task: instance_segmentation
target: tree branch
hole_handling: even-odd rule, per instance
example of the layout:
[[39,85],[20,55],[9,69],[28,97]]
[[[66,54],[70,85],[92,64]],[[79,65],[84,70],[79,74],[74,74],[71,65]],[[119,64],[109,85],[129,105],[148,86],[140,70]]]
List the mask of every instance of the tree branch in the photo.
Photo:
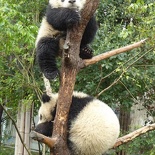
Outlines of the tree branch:
[[121,53],[126,52],[135,48],[138,48],[139,47],[146,42],[147,39],[143,39],[145,40],[142,40],[138,42],[127,46],[112,50],[102,54],[95,56],[91,59],[85,59],[84,62],[84,66],[81,66],[82,68],[87,66],[90,65],[94,64],[100,61],[110,57]]
[[131,141],[132,140],[137,137],[143,134],[144,134],[149,131],[155,130],[155,123],[152,124],[147,126],[145,126],[128,134],[122,137],[118,138],[116,143],[115,144],[113,148],[115,148],[121,145]]
[[104,92],[110,88],[114,85],[122,78],[123,74],[125,74],[128,69],[135,63],[148,53],[152,50],[152,48],[146,52],[139,57],[129,65],[125,68],[123,68],[123,70],[120,76],[116,79],[115,79],[113,83],[106,88],[101,91],[101,92],[96,95],[96,97],[98,97]]

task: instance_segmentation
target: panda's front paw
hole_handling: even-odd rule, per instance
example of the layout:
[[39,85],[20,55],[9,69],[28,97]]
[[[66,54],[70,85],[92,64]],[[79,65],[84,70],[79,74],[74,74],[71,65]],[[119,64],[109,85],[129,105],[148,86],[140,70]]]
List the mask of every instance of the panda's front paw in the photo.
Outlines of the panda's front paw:
[[87,46],[84,46],[80,48],[80,58],[85,59],[91,59],[93,56],[93,52],[91,48]]
[[74,11],[72,15],[68,18],[66,24],[67,24],[67,28],[71,28],[78,23],[79,23],[81,17],[79,13],[75,11]]
[[50,121],[48,122],[39,123],[34,130],[34,131],[49,137],[53,136],[52,135],[52,131],[51,133],[53,126],[53,122]]
[[52,72],[44,72],[44,76],[48,79],[50,80],[54,80],[58,75],[59,77],[59,70],[56,70]]

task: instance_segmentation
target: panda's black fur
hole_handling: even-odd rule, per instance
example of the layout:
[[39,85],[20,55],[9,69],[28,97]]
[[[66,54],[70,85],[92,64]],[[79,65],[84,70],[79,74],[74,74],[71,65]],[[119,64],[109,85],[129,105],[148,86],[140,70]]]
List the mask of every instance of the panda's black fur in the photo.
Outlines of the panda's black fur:
[[[111,108],[104,103],[88,95],[81,92],[74,92],[73,95],[72,99],[72,103],[70,109],[68,120],[67,139],[68,146],[71,152],[71,155],[101,155],[113,146],[117,139],[119,134],[119,122],[116,115],[114,113]],[[39,122],[35,129],[35,131],[47,136],[51,136],[52,134],[53,122],[56,112],[56,103],[58,96],[58,94],[54,94],[54,95],[50,97],[44,93],[43,98],[43,102],[39,110]]]
[[[84,5],[86,0],[49,0],[49,3],[46,10],[45,16],[42,21],[36,41],[36,45],[37,59],[38,62],[41,70],[44,74],[46,78],[51,79],[55,78],[58,74],[58,70],[56,64],[56,58],[62,49],[62,45],[64,42],[66,34],[67,29],[70,29],[76,24],[80,21],[80,12]],[[88,46],[88,44],[90,44],[94,38],[97,30],[97,23],[94,16],[93,15],[87,25],[83,35],[80,47],[80,57],[83,59],[88,59],[92,57],[93,56],[92,51]]]

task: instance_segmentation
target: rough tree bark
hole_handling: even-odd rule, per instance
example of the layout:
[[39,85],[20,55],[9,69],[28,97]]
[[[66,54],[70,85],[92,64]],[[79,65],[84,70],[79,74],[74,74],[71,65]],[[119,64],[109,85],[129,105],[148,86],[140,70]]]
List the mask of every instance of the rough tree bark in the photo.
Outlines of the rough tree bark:
[[66,141],[67,137],[67,131],[66,133],[67,127],[67,120],[70,107],[72,99],[72,95],[76,78],[76,75],[80,68],[80,63],[84,62],[79,58],[79,54],[80,44],[84,30],[90,18],[94,13],[95,12],[99,2],[98,0],[87,0],[86,3],[87,3],[81,14],[81,19],[80,23],[71,30],[68,31],[67,34],[65,45],[70,48],[64,50],[63,55],[61,72],[60,83],[59,95],[57,103],[56,116],[54,121],[54,125],[52,138],[57,138],[56,145],[55,143],[54,149],[51,149],[51,155],[68,155],[70,154],[67,145]]

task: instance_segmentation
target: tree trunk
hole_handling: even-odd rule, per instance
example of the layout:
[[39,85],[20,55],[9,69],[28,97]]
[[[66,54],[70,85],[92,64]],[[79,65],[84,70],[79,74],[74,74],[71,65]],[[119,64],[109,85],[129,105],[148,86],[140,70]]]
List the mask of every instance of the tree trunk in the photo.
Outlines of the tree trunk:
[[[67,138],[66,135],[65,131],[67,130],[67,121],[69,110],[71,103],[72,99],[72,95],[74,87],[77,70],[76,68],[68,67],[70,68],[64,67],[62,67],[62,71],[61,84],[59,92],[60,95],[61,93],[61,97],[59,98],[58,98],[57,111],[57,115],[56,115],[54,123],[55,127],[53,131],[53,137],[59,137],[60,143],[57,143],[56,147],[55,148],[55,154],[57,153],[61,155],[68,155],[69,153],[69,151],[65,148],[67,148],[66,141]],[[60,136],[65,135],[62,137]]]
[[77,73],[81,67],[83,63],[82,59],[79,58],[80,44],[84,30],[90,18],[91,18],[95,11],[98,5],[99,1],[97,0],[87,0],[86,3],[85,7],[81,14],[81,22],[71,30],[67,32],[66,40],[65,45],[69,48],[64,51],[63,52],[62,67],[61,71],[60,84],[59,95],[57,103],[56,116],[54,121],[54,125],[52,138],[58,138],[58,139],[55,145],[54,149],[51,149],[51,155],[69,155],[70,153],[68,149],[66,141],[67,141],[67,123],[68,115],[72,99],[72,96],[74,88]]

